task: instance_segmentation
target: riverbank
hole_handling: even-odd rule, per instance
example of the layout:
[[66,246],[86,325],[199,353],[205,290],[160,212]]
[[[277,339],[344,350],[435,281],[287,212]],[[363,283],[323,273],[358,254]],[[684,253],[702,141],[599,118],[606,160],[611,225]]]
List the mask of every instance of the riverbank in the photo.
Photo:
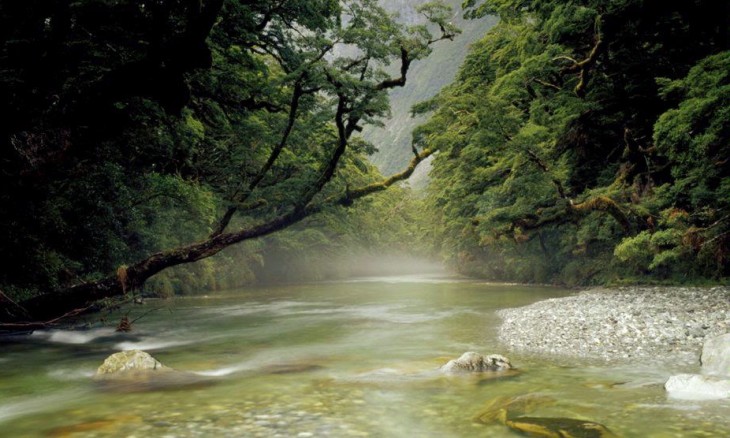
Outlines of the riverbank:
[[616,361],[630,361],[638,359],[669,359],[690,362],[696,361],[705,339],[730,332],[730,287],[695,288],[679,287],[623,287],[616,289],[599,288],[581,292],[574,296],[544,300],[528,306],[501,310],[502,323],[499,332],[499,338],[510,350],[522,353]]

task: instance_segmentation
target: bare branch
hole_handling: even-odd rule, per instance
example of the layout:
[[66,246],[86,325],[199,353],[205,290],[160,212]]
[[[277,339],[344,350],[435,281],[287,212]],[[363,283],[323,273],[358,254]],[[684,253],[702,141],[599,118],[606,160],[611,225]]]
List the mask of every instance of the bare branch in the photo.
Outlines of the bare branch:
[[563,89],[557,85],[551,83],[537,78],[532,78],[533,82],[535,82],[546,87],[551,88],[557,91],[561,91]]
[[410,67],[412,61],[410,57],[409,53],[405,48],[401,48],[401,62],[400,77],[388,79],[381,82],[374,87],[376,91],[384,90],[397,87],[401,87],[405,85],[408,71]]
[[563,69],[563,73],[579,73],[579,81],[574,90],[579,97],[585,97],[585,90],[589,78],[590,70],[597,61],[605,46],[600,30],[602,19],[600,15],[596,17],[595,34],[595,43],[588,56],[580,62],[566,56],[559,57],[554,59],[568,59],[573,63]]

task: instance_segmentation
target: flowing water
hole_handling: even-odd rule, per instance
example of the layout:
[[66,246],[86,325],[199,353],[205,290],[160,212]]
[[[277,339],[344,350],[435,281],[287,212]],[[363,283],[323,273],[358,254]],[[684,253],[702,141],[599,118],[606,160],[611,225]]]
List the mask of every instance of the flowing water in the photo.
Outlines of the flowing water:
[[[536,409],[530,416],[579,418],[604,424],[621,437],[693,437],[730,436],[730,402],[678,402],[667,398],[661,385],[671,373],[697,371],[680,364],[637,364],[617,366],[583,361],[549,360],[507,352],[496,336],[499,320],[494,311],[572,293],[561,289],[488,284],[446,279],[400,277],[344,282],[249,289],[199,297],[150,302],[106,316],[108,322],[83,331],[45,331],[0,346],[0,436],[17,437],[175,437],[198,436],[225,437],[312,437],[316,436],[431,437],[519,437],[501,424],[479,424],[472,419],[494,397],[538,394],[554,401]],[[138,387],[101,387],[91,376],[107,355],[125,349],[145,349],[169,367],[195,373],[206,381],[145,391]],[[507,354],[522,373],[498,379],[470,376],[442,376],[437,367],[467,351]],[[132,333],[114,334],[113,327],[125,311],[132,319],[156,308],[134,323]]]

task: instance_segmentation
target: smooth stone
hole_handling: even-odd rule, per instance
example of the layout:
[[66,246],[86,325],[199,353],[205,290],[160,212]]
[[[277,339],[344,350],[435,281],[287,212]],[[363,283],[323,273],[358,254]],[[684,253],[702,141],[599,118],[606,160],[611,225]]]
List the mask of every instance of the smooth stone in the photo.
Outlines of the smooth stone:
[[132,371],[163,371],[168,369],[146,352],[139,350],[129,350],[113,354],[106,358],[102,365],[97,370],[96,377],[112,374],[124,373]]
[[503,423],[509,418],[530,414],[538,408],[553,405],[556,401],[549,397],[536,394],[527,394],[514,397],[502,396],[493,399],[486,403],[484,407],[473,417],[474,421],[482,424]]
[[214,383],[214,379],[187,372],[179,371],[163,365],[146,352],[139,350],[130,350],[111,354],[98,369],[94,378],[100,389],[117,392],[138,392],[208,386]]
[[451,360],[440,368],[441,372],[450,373],[477,372],[511,370],[512,366],[509,360],[505,357],[497,354],[484,356],[474,352],[467,352],[457,359]]
[[682,374],[671,376],[664,386],[670,397],[678,399],[689,400],[708,400],[730,398],[730,380],[715,376],[711,376],[692,374]]
[[700,361],[702,365],[702,372],[706,374],[724,376],[730,376],[730,333],[708,339],[704,344]]
[[268,366],[263,369],[264,372],[268,374],[287,374],[302,373],[309,372],[318,371],[324,368],[323,366],[316,364],[301,363],[303,364],[277,364]]
[[603,425],[594,422],[567,418],[520,417],[505,421],[505,425],[516,431],[532,436],[551,438],[614,438],[617,436]]

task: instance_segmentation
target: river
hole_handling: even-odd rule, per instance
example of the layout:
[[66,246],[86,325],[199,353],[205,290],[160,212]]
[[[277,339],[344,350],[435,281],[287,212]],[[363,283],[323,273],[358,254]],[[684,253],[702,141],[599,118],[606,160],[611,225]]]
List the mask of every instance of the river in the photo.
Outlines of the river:
[[[554,400],[530,415],[587,419],[604,424],[621,437],[697,437],[730,436],[729,402],[689,402],[667,399],[661,384],[670,374],[687,370],[685,365],[628,364],[620,366],[582,361],[551,360],[506,352],[496,337],[499,320],[494,311],[573,293],[555,288],[487,284],[475,281],[430,277],[388,277],[352,281],[256,288],[146,303],[105,315],[107,322],[82,331],[50,330],[0,345],[0,436],[17,437],[315,437],[319,436],[428,437],[507,437],[520,436],[499,424],[483,425],[472,419],[493,397],[541,394]],[[107,355],[124,349],[143,349],[170,367],[211,378],[210,384],[168,388],[152,391],[104,390],[90,378]],[[436,368],[467,351],[507,354],[522,373],[510,378],[492,379],[470,376],[443,376]],[[130,333],[115,333],[113,329],[121,314],[128,313],[131,319],[141,316]]]

